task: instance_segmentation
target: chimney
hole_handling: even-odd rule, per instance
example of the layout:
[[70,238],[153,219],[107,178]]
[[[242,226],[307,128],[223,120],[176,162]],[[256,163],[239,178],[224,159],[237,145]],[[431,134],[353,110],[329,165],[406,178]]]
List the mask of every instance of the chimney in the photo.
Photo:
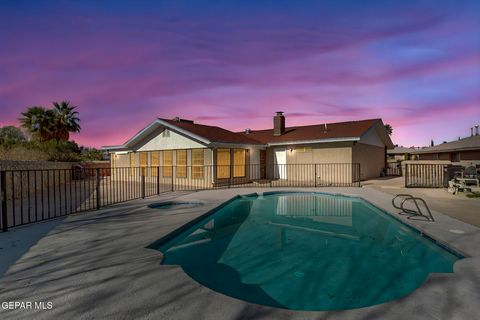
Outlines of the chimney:
[[283,112],[276,112],[276,114],[273,118],[274,127],[274,131],[273,135],[275,136],[279,136],[285,133],[285,118],[283,114]]
[[471,136],[473,136],[473,127],[471,127]]
[[475,134],[476,136],[479,135],[479,130],[478,132],[479,126],[480,125],[476,125],[475,128]]

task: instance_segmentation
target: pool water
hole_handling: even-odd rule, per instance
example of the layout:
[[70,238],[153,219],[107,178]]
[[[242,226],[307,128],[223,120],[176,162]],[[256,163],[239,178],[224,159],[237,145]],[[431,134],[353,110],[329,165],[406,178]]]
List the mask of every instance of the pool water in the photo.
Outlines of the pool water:
[[206,287],[232,297],[263,305],[296,310],[336,310],[358,308],[382,303],[406,296],[420,286],[431,272],[452,272],[453,265],[459,257],[442,248],[374,206],[359,198],[313,193],[273,193],[268,195],[237,198],[171,239],[155,246],[164,253],[163,265],[180,265],[189,276]]

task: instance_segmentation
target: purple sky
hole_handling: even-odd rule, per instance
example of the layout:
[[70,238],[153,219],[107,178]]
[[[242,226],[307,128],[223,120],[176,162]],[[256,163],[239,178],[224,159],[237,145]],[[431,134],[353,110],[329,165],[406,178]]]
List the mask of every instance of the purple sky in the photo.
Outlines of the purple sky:
[[468,135],[470,126],[480,123],[480,1],[254,1],[221,1],[214,5],[209,1],[37,1],[1,0],[0,5],[0,126],[18,123],[19,113],[30,105],[48,105],[53,101],[69,100],[78,107],[83,131],[73,137],[78,143],[94,146],[121,144],[156,117],[181,117],[234,130],[271,128],[274,111],[286,111],[287,126],[381,117],[394,128],[393,142],[404,145],[428,145],[432,137],[436,143]]

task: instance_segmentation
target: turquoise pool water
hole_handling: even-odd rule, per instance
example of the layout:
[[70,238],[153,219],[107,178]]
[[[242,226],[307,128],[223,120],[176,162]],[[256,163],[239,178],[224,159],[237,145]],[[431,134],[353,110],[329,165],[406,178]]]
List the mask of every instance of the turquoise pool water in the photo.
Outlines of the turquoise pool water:
[[254,303],[293,310],[334,310],[358,308],[382,303],[403,297],[418,288],[431,272],[452,272],[453,263],[459,258],[362,199],[342,196],[311,193],[281,193],[235,199],[194,225],[155,247],[164,253],[163,265],[180,265],[187,274],[201,284],[223,294]]

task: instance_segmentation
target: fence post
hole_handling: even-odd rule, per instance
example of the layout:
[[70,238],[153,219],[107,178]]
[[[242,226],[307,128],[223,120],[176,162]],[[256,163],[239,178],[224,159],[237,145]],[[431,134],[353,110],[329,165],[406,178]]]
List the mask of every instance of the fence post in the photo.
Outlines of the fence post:
[[405,171],[404,175],[405,175],[404,181],[405,187],[408,187],[408,177],[407,179],[409,172],[408,168],[409,164],[405,164]]
[[171,189],[173,193],[174,190],[174,177],[175,173],[174,170],[174,166],[172,164],[171,177],[172,175],[171,185]]
[[157,195],[161,194],[160,193],[160,166],[157,166],[157,174],[156,178],[157,190]]
[[100,168],[96,168],[96,209],[99,210],[100,208],[100,173]]
[[2,231],[4,232],[8,232],[7,208],[6,179],[6,172],[4,171],[0,171],[0,192],[1,202],[2,222]]
[[145,197],[145,172],[146,168],[144,167],[142,167],[141,170],[141,198],[144,199]]
[[230,175],[229,180],[229,188],[231,188],[233,175],[233,166],[234,165],[230,164],[230,169],[229,167],[230,172],[229,177]]
[[314,185],[316,189],[317,186],[317,165],[315,162],[314,167]]

